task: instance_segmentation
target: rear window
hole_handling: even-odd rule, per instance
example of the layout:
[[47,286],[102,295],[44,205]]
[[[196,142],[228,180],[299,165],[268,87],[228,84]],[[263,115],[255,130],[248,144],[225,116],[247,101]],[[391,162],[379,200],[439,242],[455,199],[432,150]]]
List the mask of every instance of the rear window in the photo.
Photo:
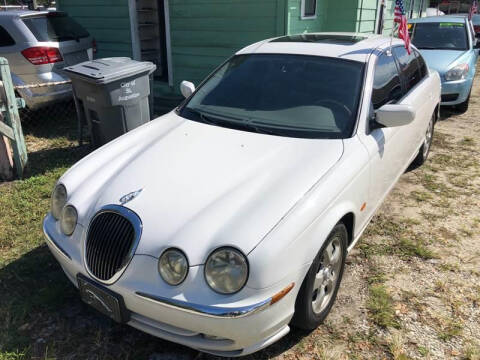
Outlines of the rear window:
[[16,45],[14,40],[6,30],[1,25],[0,27],[0,47]]
[[73,40],[79,40],[77,39],[88,37],[89,33],[79,24],[74,19],[63,13],[51,13],[47,15],[24,18],[23,21],[25,24],[34,35],[38,41],[44,42],[53,41],[59,42]]

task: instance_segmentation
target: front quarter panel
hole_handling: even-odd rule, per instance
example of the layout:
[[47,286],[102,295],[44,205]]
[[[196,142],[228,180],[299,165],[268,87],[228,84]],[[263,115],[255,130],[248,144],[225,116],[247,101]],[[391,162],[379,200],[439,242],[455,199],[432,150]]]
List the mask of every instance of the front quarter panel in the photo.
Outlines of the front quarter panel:
[[[302,279],[308,269],[307,265],[311,263],[332,229],[345,214],[354,213],[354,228],[352,240],[368,220],[368,211],[360,211],[361,207],[368,197],[369,185],[369,160],[367,151],[356,137],[344,140],[344,153],[339,161],[296,205],[266,236],[248,256],[250,267],[249,287],[261,289],[280,282],[290,274],[303,267],[304,271]],[[369,209],[367,204],[364,210]]]

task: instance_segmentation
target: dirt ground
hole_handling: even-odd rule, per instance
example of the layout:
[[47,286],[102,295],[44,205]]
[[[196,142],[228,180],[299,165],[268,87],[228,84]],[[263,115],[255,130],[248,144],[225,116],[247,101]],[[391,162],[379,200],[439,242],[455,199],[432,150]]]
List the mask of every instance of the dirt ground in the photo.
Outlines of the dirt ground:
[[[294,329],[281,341],[245,359],[480,359],[480,82],[476,79],[468,112],[460,114],[444,109],[435,129],[435,138],[430,158],[424,166],[406,173],[389,196],[348,258],[345,274],[337,301],[324,324],[310,334]],[[102,359],[195,360],[216,358],[148,335],[127,326],[119,325],[98,314],[80,301],[76,292],[44,245],[40,225],[41,218],[48,211],[50,191],[56,178],[84,153],[73,147],[74,137],[59,137],[51,132],[27,130],[27,141],[33,165],[31,178],[24,181],[0,186],[0,360],[21,359]],[[74,132],[76,127],[73,121],[68,128]],[[7,224],[7,217],[14,219]]]

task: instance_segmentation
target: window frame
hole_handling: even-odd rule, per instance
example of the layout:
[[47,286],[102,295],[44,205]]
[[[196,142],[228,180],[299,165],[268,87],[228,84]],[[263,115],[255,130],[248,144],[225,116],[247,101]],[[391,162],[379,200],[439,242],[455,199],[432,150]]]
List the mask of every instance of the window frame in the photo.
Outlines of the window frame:
[[3,43],[0,43],[0,48],[5,48],[13,46],[17,45],[16,44],[16,42],[14,38],[10,33],[5,26],[0,25],[0,32],[2,31],[8,36],[7,40],[11,43],[8,43],[4,45],[1,44]]
[[[421,77],[410,89],[408,87],[409,81],[406,77],[401,65],[399,59],[393,50],[393,49],[398,48],[402,48],[406,50],[404,46],[398,45],[393,47],[392,48],[392,54],[396,62],[399,73],[399,74],[404,92],[404,96],[402,98],[409,95],[413,89],[414,90],[417,87],[419,83],[423,81],[425,77]],[[414,58],[413,61],[415,62],[416,66],[416,70],[420,76],[421,74],[420,66],[417,59],[414,54]]]
[[[305,4],[307,0],[302,0],[301,1],[301,18],[302,20],[311,19],[315,19],[317,18],[318,2],[317,0],[312,0],[310,1],[314,1],[315,5],[314,4],[315,9],[314,10],[314,14],[306,14],[305,11],[306,9]],[[311,0],[308,0],[309,1]]]
[[[396,100],[394,104],[395,104],[401,101],[405,96],[407,94],[405,85],[402,77],[402,73],[397,59],[396,57],[390,49],[385,49],[387,50],[381,50],[379,54],[377,54],[377,58],[376,58],[373,70],[372,89],[370,102],[373,108],[373,92],[375,91],[374,86],[375,78],[375,74],[378,62],[381,56],[386,56],[391,56],[396,69],[399,81],[400,86],[402,91],[401,97],[400,97]],[[384,104],[389,104],[391,100],[388,102]],[[389,55],[387,54],[390,52],[392,53]]]

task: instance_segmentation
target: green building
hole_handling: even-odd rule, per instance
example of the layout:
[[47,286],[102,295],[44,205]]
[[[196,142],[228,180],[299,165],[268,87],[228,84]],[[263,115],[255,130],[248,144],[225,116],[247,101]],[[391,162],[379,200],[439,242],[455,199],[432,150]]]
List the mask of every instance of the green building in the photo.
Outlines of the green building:
[[[389,34],[392,24],[394,1],[370,0],[57,0],[58,9],[67,12],[86,28],[96,40],[98,49],[97,57],[124,56],[156,62],[158,68],[154,75],[154,86],[155,106],[158,112],[165,112],[180,102],[179,85],[183,79],[197,84],[227,58],[242,47],[262,39],[296,33],[327,31],[368,32],[377,32],[383,23],[383,32]],[[406,0],[405,5],[408,17],[417,17],[425,13],[428,0]]]

